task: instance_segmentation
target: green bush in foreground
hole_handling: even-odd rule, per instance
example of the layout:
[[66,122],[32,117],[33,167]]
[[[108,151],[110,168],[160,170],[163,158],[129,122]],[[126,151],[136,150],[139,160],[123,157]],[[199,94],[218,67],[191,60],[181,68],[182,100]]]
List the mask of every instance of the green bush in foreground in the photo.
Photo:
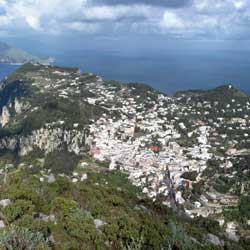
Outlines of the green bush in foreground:
[[12,204],[4,209],[4,213],[8,221],[9,222],[11,223],[12,222],[26,214],[31,214],[34,210],[34,206],[31,201],[27,200],[17,200]]
[[9,229],[0,232],[0,250],[49,250],[51,249],[41,233],[33,233],[28,230],[28,229],[12,225]]
[[[236,247],[232,242],[226,242],[224,247],[211,245],[206,241],[206,237],[209,232],[225,241],[218,223],[210,218],[197,218],[193,220],[175,215],[173,211],[158,202],[153,203],[141,194],[139,190],[132,186],[126,176],[118,172],[106,172],[97,173],[93,171],[88,171],[88,179],[84,182],[72,183],[70,178],[57,176],[54,183],[39,182],[39,178],[23,168],[9,176],[8,182],[0,187],[1,200],[9,198],[12,202],[9,206],[0,208],[1,217],[7,228],[0,232],[0,250],[47,250],[51,246],[53,250],[163,250],[215,250],[222,249],[226,250],[241,249],[247,249],[247,242],[240,241]],[[55,221],[45,221],[37,215],[54,216]],[[240,202],[242,212],[246,212],[247,206],[247,198]],[[45,239],[50,239],[49,245]],[[101,222],[102,226],[97,224]]]

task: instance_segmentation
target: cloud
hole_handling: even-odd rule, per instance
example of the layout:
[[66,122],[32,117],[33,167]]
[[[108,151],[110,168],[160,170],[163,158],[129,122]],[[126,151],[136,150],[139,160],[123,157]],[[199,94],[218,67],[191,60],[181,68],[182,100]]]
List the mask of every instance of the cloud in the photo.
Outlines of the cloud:
[[82,20],[95,21],[101,20],[102,21],[108,20],[109,21],[119,21],[127,19],[134,20],[145,19],[151,15],[150,11],[152,11],[150,9],[145,6],[138,6],[134,5],[133,7],[121,5],[117,5],[119,6],[95,6],[87,8],[83,11],[82,12],[81,18]]
[[40,22],[39,18],[31,15],[29,15],[25,17],[25,19],[29,26],[34,29],[37,30],[41,29]]
[[242,1],[233,1],[233,3],[236,9],[241,10],[239,9],[244,9],[245,5],[246,7],[246,2]]
[[96,4],[109,5],[126,5],[141,4],[155,6],[159,6],[173,8],[177,8],[189,5],[192,1],[190,0],[94,0],[95,5]]
[[75,22],[71,22],[69,23],[65,23],[64,25],[66,29],[68,29],[80,32],[82,31],[86,32],[87,31],[89,33],[95,33],[98,29],[98,25],[94,23],[89,23]]
[[32,34],[49,34],[60,35],[68,33],[94,33],[101,36],[113,33],[117,35],[122,34],[147,34],[152,36],[155,34],[163,34],[169,38],[198,39],[235,39],[239,37],[246,39],[250,39],[250,0],[72,0],[68,1],[62,0],[0,0],[0,34],[12,33],[17,35],[32,32]]
[[184,29],[186,26],[185,20],[181,18],[176,14],[168,11],[167,10],[164,14],[160,25],[164,28],[173,29]]
[[4,0],[0,0],[0,7],[6,5],[6,1]]

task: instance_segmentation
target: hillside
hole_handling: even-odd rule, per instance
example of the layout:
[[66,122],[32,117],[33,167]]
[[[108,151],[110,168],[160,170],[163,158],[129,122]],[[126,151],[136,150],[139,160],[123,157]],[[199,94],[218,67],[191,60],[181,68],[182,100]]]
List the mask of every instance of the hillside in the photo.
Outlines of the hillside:
[[50,59],[43,60],[33,55],[32,55],[25,51],[21,49],[13,47],[5,43],[0,42],[0,63],[11,64],[21,64],[26,63],[30,61],[35,61],[46,64],[50,62]]
[[81,74],[77,68],[65,68],[42,65],[38,63],[27,63],[1,83],[0,94],[0,248],[7,249],[8,244],[15,244],[16,250],[20,245],[19,239],[25,239],[26,249],[84,250],[89,249],[146,249],[209,250],[230,249],[248,250],[250,241],[250,216],[249,212],[250,190],[250,170],[249,165],[250,143],[250,105],[249,98],[230,85],[207,91],[191,91],[178,93],[175,97],[169,97],[144,84],[125,84],[115,81],[107,81],[92,73]]
[[184,97],[184,96],[188,97],[192,97],[210,99],[231,98],[242,98],[246,97],[246,95],[231,85],[223,85],[225,86],[221,86],[214,89],[208,90],[192,90],[182,91],[178,91],[174,96],[178,98],[179,97]]

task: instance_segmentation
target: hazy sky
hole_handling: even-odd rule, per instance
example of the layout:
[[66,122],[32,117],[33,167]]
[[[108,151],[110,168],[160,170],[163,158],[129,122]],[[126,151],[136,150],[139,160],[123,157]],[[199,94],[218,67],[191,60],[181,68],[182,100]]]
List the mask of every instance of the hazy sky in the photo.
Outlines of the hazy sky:
[[188,39],[197,40],[245,40],[250,38],[250,0],[0,0],[0,38],[13,37],[20,37],[25,35],[31,37],[51,37],[70,36],[76,39],[84,35],[95,36],[105,39],[113,40],[125,36],[132,38],[138,36],[164,36],[165,39],[179,39],[184,40]]

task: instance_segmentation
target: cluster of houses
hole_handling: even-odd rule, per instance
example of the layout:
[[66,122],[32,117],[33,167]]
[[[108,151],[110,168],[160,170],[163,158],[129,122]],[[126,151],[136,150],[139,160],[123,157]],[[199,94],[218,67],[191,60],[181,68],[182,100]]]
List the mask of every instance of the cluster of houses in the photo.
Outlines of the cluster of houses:
[[[124,96],[100,80],[92,91],[96,95],[87,101],[91,104],[96,105],[110,106],[110,115],[104,114],[90,126],[90,135],[87,141],[91,147],[90,153],[95,160],[109,162],[109,167],[112,171],[116,169],[126,172],[133,184],[141,188],[142,192],[148,195],[151,199],[156,200],[159,196],[167,206],[172,206],[173,197],[177,206],[182,206],[187,214],[192,217],[199,216],[214,216],[222,226],[225,222],[223,215],[223,208],[228,205],[236,207],[238,199],[232,187],[228,193],[222,193],[215,189],[207,183],[206,171],[210,160],[215,160],[219,162],[219,169],[226,169],[225,178],[234,178],[237,174],[232,162],[236,156],[249,154],[249,149],[243,148],[243,144],[249,143],[250,129],[250,109],[249,102],[239,103],[233,98],[230,104],[222,102],[225,100],[197,102],[193,101],[191,105],[185,105],[177,98],[171,98],[158,93],[155,99],[148,97],[142,103],[138,101],[139,96]],[[202,192],[193,199],[185,195],[187,191],[192,190],[194,185],[204,183]],[[230,235],[236,239],[237,222],[230,222],[226,226]],[[183,138],[193,142],[185,144],[181,142]],[[114,111],[118,112],[120,116],[111,116]],[[217,107],[222,105],[221,101],[225,107],[221,110]],[[215,173],[214,179],[220,176]],[[231,224],[235,225],[231,231]],[[193,177],[188,178],[189,174]]]
[[[109,163],[109,170],[120,170],[126,172],[133,184],[141,188],[142,192],[155,201],[159,196],[167,206],[172,206],[173,202],[184,209],[192,217],[198,215],[206,216],[222,213],[222,209],[228,202],[228,205],[235,204],[237,197],[231,192],[224,194],[217,191],[210,185],[206,184],[207,180],[206,171],[211,160],[216,160],[219,164],[218,169],[227,169],[227,178],[233,178],[237,173],[233,166],[233,160],[236,156],[250,154],[249,149],[243,145],[250,144],[250,103],[248,98],[233,98],[228,101],[222,98],[217,100],[196,98],[188,96],[169,97],[152,89],[134,85],[124,85],[114,82],[106,82],[100,77],[90,74],[81,75],[75,70],[64,71],[53,67],[40,68],[37,74],[32,76],[34,86],[39,87],[40,91],[54,93],[57,98],[68,99],[78,97],[81,102],[86,103],[91,107],[97,107],[104,111],[98,118],[93,119],[88,128],[89,135],[86,141],[90,149],[89,153],[95,160]],[[190,193],[195,185],[203,182],[202,193],[197,192],[195,198],[191,199],[185,194]],[[230,84],[225,91],[231,91],[232,87]],[[74,124],[74,129],[78,129],[78,124]],[[48,69],[50,73],[48,78]]]
[[[133,183],[141,188],[150,198],[155,199],[159,196],[166,196],[165,203],[168,203],[170,189],[177,190],[175,194],[176,202],[180,204],[191,203],[184,196],[180,190],[191,189],[194,184],[204,180],[204,172],[207,168],[209,160],[214,159],[219,160],[221,168],[233,168],[230,158],[242,153],[242,149],[246,155],[247,150],[235,147],[240,143],[250,142],[249,118],[250,104],[247,100],[243,102],[238,102],[237,98],[230,100],[228,104],[223,100],[195,100],[190,97],[169,97],[153,90],[144,90],[144,93],[139,94],[137,87],[106,82],[101,78],[90,73],[82,75],[74,71],[66,71],[50,68],[52,77],[44,83],[43,89],[56,89],[57,95],[62,98],[67,98],[78,95],[82,102],[86,102],[90,105],[101,107],[105,112],[89,126],[89,135],[87,142],[90,146],[90,153],[95,160],[110,162],[110,169],[117,169],[127,172]],[[209,194],[192,202],[190,211],[200,209],[202,214],[203,207],[212,200],[217,200]],[[186,173],[193,174],[192,178],[188,178]],[[166,175],[170,181],[166,183]],[[145,97],[142,101],[141,94]],[[220,154],[216,154],[219,149]]]

